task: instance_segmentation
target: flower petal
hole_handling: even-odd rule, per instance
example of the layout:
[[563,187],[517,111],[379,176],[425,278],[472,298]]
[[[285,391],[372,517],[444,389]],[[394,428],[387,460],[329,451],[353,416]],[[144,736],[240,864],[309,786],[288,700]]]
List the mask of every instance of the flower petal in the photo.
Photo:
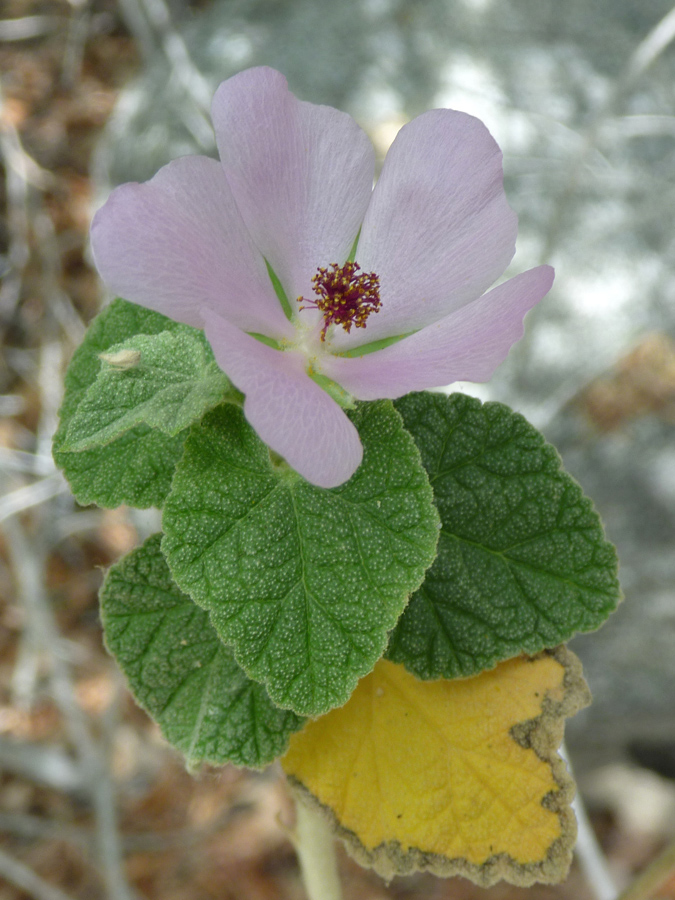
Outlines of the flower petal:
[[125,184],[114,190],[106,203],[95,215],[91,232],[92,246],[97,268],[109,288],[119,296],[188,324],[201,327],[200,309],[205,305],[245,330],[261,332],[273,337],[291,336],[293,331],[274,292],[264,261],[247,231],[219,162],[195,155],[176,160],[164,167],[149,182]]
[[205,332],[220,366],[246,396],[244,410],[246,417],[263,441],[279,454],[309,482],[324,488],[336,487],[349,479],[361,463],[363,451],[358,432],[339,406],[306,374],[304,357],[299,353],[277,351],[242,332],[221,317],[206,309],[203,313]]
[[299,101],[288,89],[285,77],[270,68],[263,67],[246,70],[221,84],[214,97],[212,113],[222,164],[250,233],[282,282],[291,301],[302,295],[312,299],[311,278],[317,267],[345,260],[359,229],[371,195],[374,172],[374,150],[367,136],[349,115],[332,108]]
[[341,349],[416,330],[438,320],[479,296],[504,272],[514,253],[518,219],[508,205],[503,188],[502,153],[482,121],[459,111],[436,109],[419,116],[400,130],[388,153],[363,223],[356,259],[364,271],[373,271],[380,277],[382,309],[370,317],[365,330],[348,336],[337,332],[333,343]]
[[510,348],[523,334],[523,316],[550,291],[555,271],[549,266],[541,266],[516,276],[436,323],[387,348],[358,358],[336,357],[322,357],[321,371],[359,399],[396,398],[409,392],[446,385],[459,380],[480,382],[489,380],[497,367],[506,357]]

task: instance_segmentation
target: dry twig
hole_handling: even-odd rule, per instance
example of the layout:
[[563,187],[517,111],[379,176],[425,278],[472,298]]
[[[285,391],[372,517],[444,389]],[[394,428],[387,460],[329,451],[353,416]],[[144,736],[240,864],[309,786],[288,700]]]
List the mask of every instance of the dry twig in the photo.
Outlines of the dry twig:
[[21,861],[11,856],[0,848],[0,874],[11,884],[26,892],[36,900],[73,900],[68,894],[46,882]]
[[10,559],[16,578],[19,596],[25,608],[33,642],[50,661],[50,684],[54,699],[63,716],[67,731],[78,756],[84,779],[89,791],[94,809],[96,826],[96,844],[108,896],[112,900],[134,900],[135,896],[126,879],[123,868],[121,847],[117,823],[114,785],[108,767],[107,753],[93,738],[85,715],[77,701],[68,663],[59,650],[62,643],[43,582],[45,555],[41,540],[29,541],[20,522],[16,518],[5,532]]

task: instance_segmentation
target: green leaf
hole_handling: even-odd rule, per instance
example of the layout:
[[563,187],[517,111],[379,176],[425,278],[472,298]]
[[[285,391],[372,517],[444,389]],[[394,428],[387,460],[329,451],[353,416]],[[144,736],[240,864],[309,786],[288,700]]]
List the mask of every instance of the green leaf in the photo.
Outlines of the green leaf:
[[83,396],[71,419],[63,450],[79,451],[107,444],[139,424],[145,424],[174,437],[200,419],[205,412],[219,404],[230,390],[230,382],[218,366],[208,343],[201,332],[185,326],[179,330],[152,335],[137,335],[111,347],[102,357],[102,364],[96,379]]
[[161,507],[170,488],[173,473],[182,454],[185,434],[172,438],[145,426],[139,426],[122,435],[114,442],[104,447],[73,453],[54,448],[54,457],[58,466],[62,468],[75,498],[81,505],[96,504],[104,508],[112,509],[125,504],[141,509],[152,507]]
[[263,686],[250,680],[236,663],[230,650],[222,644],[210,623],[208,614],[175,586],[160,548],[160,535],[154,535],[141,547],[130,553],[108,571],[100,596],[106,645],[124,672],[136,700],[158,723],[166,739],[184,754],[191,765],[204,762],[220,765],[227,762],[252,767],[262,767],[285,752],[290,735],[301,728],[305,721],[291,712],[274,706]]
[[117,298],[100,312],[91,322],[82,344],[78,347],[74,354],[65,377],[65,394],[60,412],[61,424],[59,431],[63,431],[64,419],[70,420],[84,394],[97,377],[101,366],[99,354],[107,351],[115,345],[137,334],[157,334],[186,327],[160,314],[122,299]]
[[265,683],[274,702],[304,715],[318,715],[347,701],[359,678],[371,670],[385,648],[387,636],[434,557],[438,534],[438,516],[418,451],[389,400],[360,406],[349,415],[359,432],[364,448],[364,462],[347,483],[329,491],[309,484],[286,465],[275,466],[269,452],[235,406],[226,405],[210,413],[191,432],[163,512],[165,536],[162,546],[177,584],[211,613],[211,619],[222,640],[233,647],[237,660],[251,677]]
[[467,396],[420,393],[401,398],[395,405],[419,448],[432,485],[442,524],[436,560],[393,632],[387,656],[424,680],[470,676],[523,652],[531,654],[567,641],[577,632],[593,630],[603,622],[620,600],[615,549],[605,538],[600,519],[578,484],[563,470],[556,450],[521,416],[498,402],[485,403]]
[[87,391],[95,382],[102,365],[99,355],[136,334],[154,334],[188,328],[159,314],[118,298],[100,313],[92,322],[81,345],[74,354],[65,377],[65,391],[60,413],[60,424],[54,438],[53,451],[55,462],[63,471],[78,502],[84,505],[94,503],[107,508],[113,508],[124,503],[141,508],[161,505],[169,489],[175,466],[182,453],[185,434],[170,437],[143,425],[137,426],[106,446],[75,453],[64,448],[71,421]]

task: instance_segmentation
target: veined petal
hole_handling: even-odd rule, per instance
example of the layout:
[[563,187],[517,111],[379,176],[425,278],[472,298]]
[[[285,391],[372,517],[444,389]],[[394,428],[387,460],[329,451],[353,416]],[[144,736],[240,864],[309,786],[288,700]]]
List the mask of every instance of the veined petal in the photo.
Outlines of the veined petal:
[[97,267],[108,287],[119,296],[191,325],[202,327],[200,308],[207,307],[245,330],[261,332],[273,337],[289,337],[293,331],[274,292],[264,261],[248,233],[219,162],[195,155],[176,160],[164,167],[149,182],[125,184],[114,190],[105,204],[95,215],[91,230],[92,247]]
[[205,334],[222,369],[245,395],[244,414],[262,440],[278,453],[309,482],[324,488],[336,487],[349,479],[361,462],[363,452],[358,433],[340,407],[306,373],[304,355],[291,351],[278,351],[254,339],[208,309],[204,309]]
[[482,294],[504,272],[514,253],[518,219],[509,206],[503,190],[502,152],[482,122],[465,113],[440,108],[424,113],[402,128],[389,150],[362,226],[356,259],[364,271],[375,271],[380,278],[382,307],[378,314],[371,316],[363,333],[335,333],[334,344],[342,350],[392,335],[414,331],[441,319]]
[[550,266],[541,266],[516,276],[446,317],[391,346],[362,357],[322,357],[321,371],[359,399],[396,398],[409,392],[442,386],[461,380],[480,382],[489,380],[497,367],[506,357],[512,344],[522,337],[524,315],[545,296],[553,283],[554,271]]
[[371,195],[374,172],[374,150],[367,136],[348,114],[332,108],[299,101],[289,92],[284,75],[262,66],[247,70],[222,83],[213,99],[212,114],[222,163],[243,217],[259,249],[273,267],[292,302],[301,295],[312,298],[311,279],[318,266],[344,262],[359,229]]

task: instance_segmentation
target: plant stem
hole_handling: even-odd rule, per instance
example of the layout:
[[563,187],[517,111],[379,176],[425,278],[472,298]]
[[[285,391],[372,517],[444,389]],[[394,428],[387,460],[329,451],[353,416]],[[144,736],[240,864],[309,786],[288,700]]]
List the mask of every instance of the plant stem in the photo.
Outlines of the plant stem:
[[620,894],[617,900],[648,900],[655,892],[675,870],[675,841],[672,841],[663,851],[632,883],[625,891]]
[[[578,835],[575,853],[580,866],[597,900],[615,900],[618,894],[606,860],[590,822],[581,793],[577,789],[577,793],[572,805],[576,816],[578,827]],[[574,773],[566,746],[564,741],[559,751],[568,768],[570,774],[574,779]]]
[[328,824],[320,813],[299,798],[296,801],[297,819],[295,837],[295,845],[299,860],[303,881],[307,894],[308,900],[342,900],[342,894],[338,871],[334,837]]

